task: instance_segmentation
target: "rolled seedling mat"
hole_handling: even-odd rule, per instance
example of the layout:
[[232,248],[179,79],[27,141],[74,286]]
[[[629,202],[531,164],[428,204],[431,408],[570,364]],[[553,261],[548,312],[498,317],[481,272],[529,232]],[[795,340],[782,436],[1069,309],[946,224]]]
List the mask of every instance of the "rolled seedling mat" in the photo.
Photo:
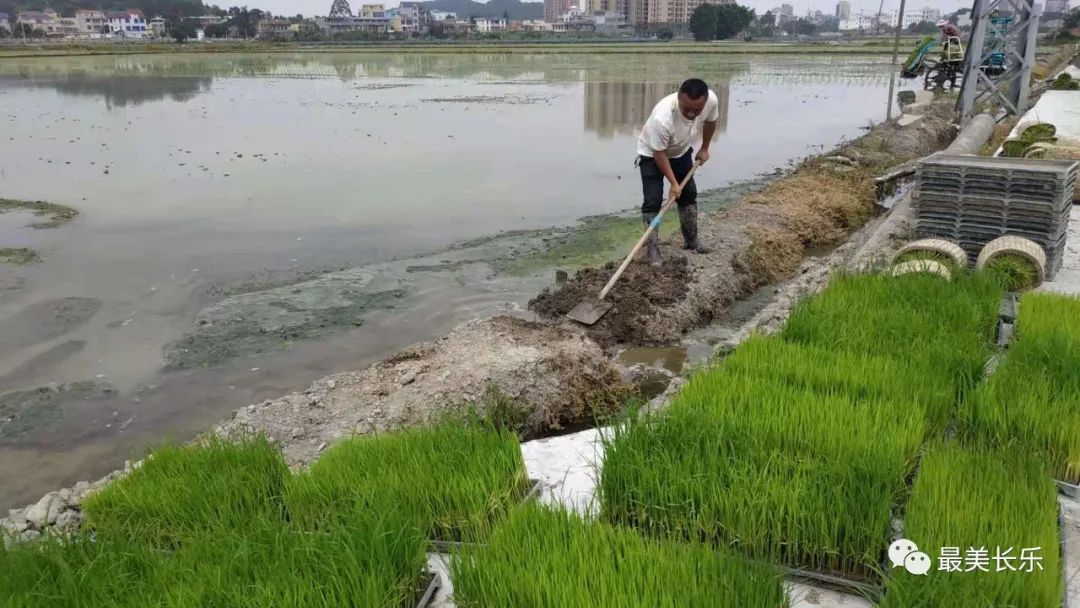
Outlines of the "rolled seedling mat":
[[1047,259],[1045,250],[1039,245],[1026,238],[1013,235],[1005,235],[997,238],[987,243],[980,252],[977,258],[975,267],[977,271],[983,270],[997,257],[1004,254],[1017,255],[1029,261],[1036,272],[1036,278],[1033,284],[1025,288],[1035,288],[1045,280]]
[[[484,543],[478,543],[432,539],[430,542],[430,547],[434,552],[443,553],[448,553],[455,549],[467,547],[476,547],[483,546]],[[529,479],[529,488],[527,492],[521,500],[519,504],[538,499],[542,490],[542,482],[537,479]]]
[[968,257],[965,251],[956,243],[943,239],[926,238],[913,241],[903,246],[892,259],[894,265],[898,262],[903,263],[903,258],[923,252],[935,256],[939,256],[947,260],[951,260],[957,270],[967,267]]
[[1016,131],[1022,138],[1031,141],[1045,141],[1056,136],[1056,127],[1052,123],[1033,121],[1025,121],[1020,124]]
[[430,577],[424,590],[416,604],[416,608],[426,608],[433,601],[436,594],[441,585],[441,577],[437,572],[427,571],[425,572]]
[[889,269],[890,276],[898,276],[915,273],[927,273],[937,275],[950,282],[952,278],[952,273],[945,264],[931,260],[912,260],[900,263],[893,266]]

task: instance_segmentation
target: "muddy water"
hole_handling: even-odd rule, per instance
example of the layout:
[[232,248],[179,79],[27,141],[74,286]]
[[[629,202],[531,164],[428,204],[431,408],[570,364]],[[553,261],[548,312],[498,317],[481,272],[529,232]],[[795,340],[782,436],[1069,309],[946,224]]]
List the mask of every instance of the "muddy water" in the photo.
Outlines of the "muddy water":
[[[104,473],[152,442],[189,436],[238,406],[300,388],[324,374],[367,364],[413,341],[430,338],[469,318],[501,312],[525,315],[522,306],[552,275],[550,267],[522,276],[501,273],[493,260],[530,255],[546,246],[542,230],[587,216],[631,211],[640,195],[632,160],[636,132],[653,103],[688,75],[702,76],[720,93],[722,116],[711,164],[699,174],[699,188],[716,188],[758,175],[859,134],[861,126],[883,117],[887,66],[881,59],[803,56],[671,57],[541,55],[384,55],[303,53],[18,59],[0,61],[0,198],[54,201],[80,210],[77,221],[55,230],[28,230],[28,213],[0,214],[0,247],[33,247],[43,255],[41,264],[0,270],[0,391],[0,472],[0,508],[29,502],[51,488]],[[14,393],[53,384],[48,395]]]

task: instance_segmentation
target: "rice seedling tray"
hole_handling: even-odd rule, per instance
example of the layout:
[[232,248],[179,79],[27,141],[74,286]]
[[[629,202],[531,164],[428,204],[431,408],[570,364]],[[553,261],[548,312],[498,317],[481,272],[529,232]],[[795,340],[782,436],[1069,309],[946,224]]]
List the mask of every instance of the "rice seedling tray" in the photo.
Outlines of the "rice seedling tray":
[[416,608],[426,608],[433,600],[436,594],[442,585],[441,576],[436,572],[426,571],[425,576],[426,584],[422,585],[424,591],[421,595],[416,604]]
[[[441,553],[446,553],[456,549],[467,547],[475,547],[482,546],[486,543],[467,542],[459,541],[449,541],[433,539],[430,542],[430,546],[433,551]],[[518,504],[520,504],[534,500],[538,498],[542,490],[542,480],[529,478],[529,489]]]
[[1063,480],[1055,479],[1055,482],[1058,488],[1059,493],[1074,498],[1080,498],[1080,484],[1074,484]]

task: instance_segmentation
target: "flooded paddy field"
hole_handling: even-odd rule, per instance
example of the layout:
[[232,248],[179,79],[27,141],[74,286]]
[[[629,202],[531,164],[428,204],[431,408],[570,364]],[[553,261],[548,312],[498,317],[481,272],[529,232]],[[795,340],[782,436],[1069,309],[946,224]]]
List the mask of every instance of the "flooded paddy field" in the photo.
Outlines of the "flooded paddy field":
[[277,53],[0,59],[0,199],[54,202],[79,213],[62,225],[41,228],[32,208],[0,206],[0,247],[20,252],[0,265],[0,508],[24,504],[53,488],[110,471],[151,443],[192,436],[236,407],[295,390],[328,373],[363,367],[413,342],[440,335],[464,320],[501,312],[530,317],[525,305],[555,274],[614,256],[636,237],[640,187],[633,163],[636,132],[654,103],[690,75],[701,76],[718,91],[722,114],[711,162],[698,176],[704,206],[724,204],[795,159],[830,148],[883,116],[889,68],[885,57],[806,55],[722,56]]

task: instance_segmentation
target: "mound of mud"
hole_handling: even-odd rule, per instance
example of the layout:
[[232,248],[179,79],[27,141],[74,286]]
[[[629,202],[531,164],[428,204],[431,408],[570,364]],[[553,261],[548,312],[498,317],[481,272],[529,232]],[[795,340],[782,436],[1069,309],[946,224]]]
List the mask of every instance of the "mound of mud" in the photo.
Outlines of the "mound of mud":
[[488,396],[494,392],[500,396],[499,407],[512,407],[518,417],[514,426],[525,437],[545,435],[569,425],[601,418],[623,407],[631,391],[597,344],[578,331],[506,317],[467,322],[439,340],[417,344],[384,361],[359,371],[342,373],[317,381],[309,390],[236,410],[235,418],[218,429],[222,435],[260,431],[282,446],[289,465],[307,465],[336,440],[355,434],[368,434],[427,423],[445,414],[462,411],[475,405],[481,409],[489,406]]
[[[605,347],[620,343],[649,344],[650,340],[646,330],[646,320],[662,309],[679,301],[685,296],[692,275],[686,257],[681,255],[666,255],[660,267],[655,268],[642,261],[633,261],[605,299],[614,304],[613,308],[595,324],[586,329],[590,336]],[[529,308],[545,318],[558,319],[563,317],[581,301],[594,300],[618,267],[618,263],[611,262],[602,267],[583,269],[557,290],[546,289],[529,303]]]

